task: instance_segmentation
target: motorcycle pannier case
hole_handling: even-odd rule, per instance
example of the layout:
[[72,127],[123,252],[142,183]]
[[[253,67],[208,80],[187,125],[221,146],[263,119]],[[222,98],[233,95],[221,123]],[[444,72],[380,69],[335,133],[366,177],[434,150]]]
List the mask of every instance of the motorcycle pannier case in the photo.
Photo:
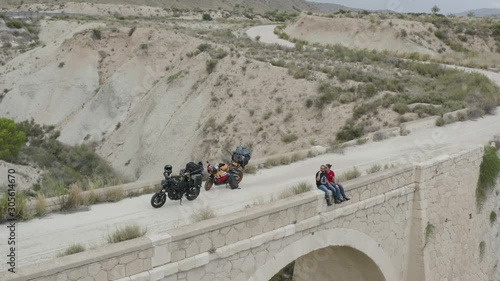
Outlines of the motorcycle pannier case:
[[194,184],[194,186],[201,186],[202,182],[202,175],[200,174],[196,174],[192,176],[191,177],[191,178]]
[[190,162],[186,164],[186,168],[185,171],[193,174],[194,173],[196,174],[201,173],[201,167],[197,164],[193,162]]
[[234,152],[233,151],[232,160],[234,161],[241,165],[243,167],[245,167],[248,163],[251,158],[252,149],[248,147],[246,147],[238,146]]

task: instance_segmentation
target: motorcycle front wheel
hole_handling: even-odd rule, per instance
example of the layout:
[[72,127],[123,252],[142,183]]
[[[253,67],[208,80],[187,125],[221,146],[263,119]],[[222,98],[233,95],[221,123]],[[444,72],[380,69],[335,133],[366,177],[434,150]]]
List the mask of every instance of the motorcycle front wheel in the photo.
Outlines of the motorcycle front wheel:
[[205,190],[208,191],[212,188],[213,184],[213,180],[212,178],[208,178],[205,183]]
[[166,194],[162,192],[156,192],[151,199],[151,205],[155,208],[159,208],[163,206],[165,204],[166,200]]
[[193,201],[194,200],[199,196],[200,192],[200,188],[194,187],[192,187],[186,195],[186,197],[189,201]]

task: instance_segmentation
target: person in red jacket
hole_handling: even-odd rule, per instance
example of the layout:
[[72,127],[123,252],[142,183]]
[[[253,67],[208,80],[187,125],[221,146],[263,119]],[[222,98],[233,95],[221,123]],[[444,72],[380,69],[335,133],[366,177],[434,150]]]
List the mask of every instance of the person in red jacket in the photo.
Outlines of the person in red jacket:
[[341,195],[341,197],[339,199],[342,201],[346,201],[351,200],[345,194],[344,187],[340,184],[336,182],[335,178],[335,174],[333,170],[331,170],[332,165],[330,164],[326,164],[326,168],[325,172],[327,175],[328,182],[339,191],[336,193]]

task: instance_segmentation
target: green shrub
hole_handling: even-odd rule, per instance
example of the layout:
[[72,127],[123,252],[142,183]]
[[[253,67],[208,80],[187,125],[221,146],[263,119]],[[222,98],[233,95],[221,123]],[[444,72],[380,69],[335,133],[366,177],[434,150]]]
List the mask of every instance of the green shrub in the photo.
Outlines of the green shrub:
[[[0,220],[7,218],[11,219],[24,220],[28,220],[32,218],[34,214],[29,210],[28,205],[28,200],[25,194],[20,191],[16,191],[12,192],[5,191],[2,198],[0,200]],[[15,209],[13,213],[9,213],[9,198],[14,198],[15,202]]]
[[6,22],[6,26],[10,28],[14,28],[19,29],[23,27],[24,25],[25,24],[21,21],[17,20],[10,20]]
[[362,137],[364,133],[364,130],[362,126],[355,126],[350,124],[346,124],[336,135],[336,140],[341,141],[348,141],[356,139]]
[[476,202],[479,208],[481,208],[487,198],[488,194],[494,187],[496,183],[498,176],[500,172],[500,159],[498,155],[496,149],[490,146],[485,146],[485,149],[481,165],[480,166],[480,172],[476,190]]
[[497,218],[497,215],[495,211],[491,211],[490,216],[490,222],[492,225],[496,222]]
[[211,21],[213,20],[210,14],[203,14],[202,19],[205,21]]
[[436,119],[436,126],[440,127],[445,125],[446,123],[443,117],[440,117]]
[[444,31],[440,30],[436,30],[434,33],[435,36],[439,39],[443,41],[447,40],[448,38],[447,34]]
[[0,160],[11,160],[18,156],[19,151],[21,146],[26,142],[26,135],[16,124],[13,120],[5,118],[0,118]]
[[434,236],[435,232],[435,226],[432,224],[428,222],[425,231],[425,239],[424,248],[433,236]]
[[210,60],[208,60],[206,64],[206,69],[209,74],[211,74],[215,69],[218,62],[218,60],[212,59]]
[[481,262],[483,260],[486,248],[486,244],[485,241],[481,241],[479,245],[479,254]]
[[306,107],[309,108],[313,105],[313,101],[311,99],[307,99],[306,102]]
[[466,121],[467,119],[467,114],[464,112],[461,111],[457,113],[457,119],[460,121]]
[[295,141],[298,140],[298,136],[297,136],[294,134],[288,134],[290,135],[285,135],[281,137],[282,142],[286,143],[287,144]]
[[73,244],[63,252],[57,255],[59,257],[67,256],[70,255],[78,253],[85,251],[85,247],[83,245],[79,244]]
[[101,40],[102,36],[101,38],[101,31],[97,29],[93,29],[92,32],[92,38],[95,40]]
[[397,103],[392,106],[393,111],[394,111],[402,115],[410,111],[409,107],[405,104],[401,103]]
[[107,237],[108,243],[116,243],[144,236],[148,230],[144,230],[140,228],[137,224],[131,224],[123,227],[119,228],[114,232]]

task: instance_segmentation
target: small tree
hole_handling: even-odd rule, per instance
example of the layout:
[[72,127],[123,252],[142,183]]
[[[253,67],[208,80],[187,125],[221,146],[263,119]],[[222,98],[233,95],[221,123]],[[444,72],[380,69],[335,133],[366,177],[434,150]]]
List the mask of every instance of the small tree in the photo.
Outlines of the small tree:
[[17,156],[20,147],[25,143],[26,139],[25,133],[18,129],[14,121],[6,118],[0,118],[0,159],[5,160],[10,159]]
[[208,21],[212,21],[212,18],[210,14],[203,14],[202,18],[204,19],[202,20]]
[[467,15],[467,17],[475,17],[475,13],[473,12],[469,12]]
[[440,8],[436,5],[434,5],[431,10],[433,14],[437,14],[440,10]]

